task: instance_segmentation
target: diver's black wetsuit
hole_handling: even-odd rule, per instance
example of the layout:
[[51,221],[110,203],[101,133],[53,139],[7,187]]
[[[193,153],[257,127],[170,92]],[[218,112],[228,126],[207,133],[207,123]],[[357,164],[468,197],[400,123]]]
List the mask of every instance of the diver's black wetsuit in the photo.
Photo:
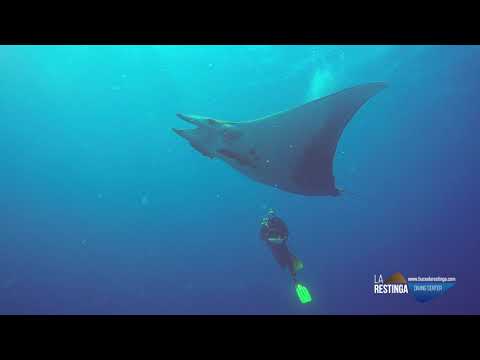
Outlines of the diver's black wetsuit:
[[[294,280],[296,280],[296,273],[294,265],[296,258],[289,250],[286,243],[289,235],[287,226],[278,216],[270,216],[265,218],[260,230],[260,237],[269,247],[274,257],[280,266],[284,268],[287,266]],[[271,242],[270,238],[280,238],[279,243]]]

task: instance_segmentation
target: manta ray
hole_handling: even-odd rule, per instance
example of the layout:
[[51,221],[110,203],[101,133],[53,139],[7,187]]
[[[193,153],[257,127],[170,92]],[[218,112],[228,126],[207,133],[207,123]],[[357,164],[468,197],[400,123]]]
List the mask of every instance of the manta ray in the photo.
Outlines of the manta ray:
[[179,118],[197,127],[193,129],[171,129],[176,133],[188,141],[194,149],[209,158],[219,158],[244,175],[258,182],[275,187],[288,192],[308,196],[338,196],[341,192],[335,185],[335,179],[333,173],[333,162],[337,145],[344,128],[360,107],[381,90],[386,87],[386,83],[367,83],[342,90],[329,96],[320,98],[291,109],[251,121],[236,122],[220,120],[204,116],[177,114]]

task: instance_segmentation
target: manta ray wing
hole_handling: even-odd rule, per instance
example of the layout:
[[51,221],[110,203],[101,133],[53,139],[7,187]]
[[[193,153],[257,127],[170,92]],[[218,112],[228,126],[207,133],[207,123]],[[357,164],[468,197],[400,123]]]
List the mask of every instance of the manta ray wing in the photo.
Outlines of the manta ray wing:
[[255,180],[291,192],[306,195],[328,195],[335,196],[339,194],[335,186],[333,171],[333,160],[338,142],[345,127],[353,116],[364,103],[381,90],[387,86],[383,83],[370,83],[346,89],[336,93],[310,102],[290,110],[252,121],[240,123],[236,123],[237,128],[243,132],[242,144],[231,150],[237,153],[255,153],[255,158],[258,163],[254,166],[240,166],[231,165],[241,172]]

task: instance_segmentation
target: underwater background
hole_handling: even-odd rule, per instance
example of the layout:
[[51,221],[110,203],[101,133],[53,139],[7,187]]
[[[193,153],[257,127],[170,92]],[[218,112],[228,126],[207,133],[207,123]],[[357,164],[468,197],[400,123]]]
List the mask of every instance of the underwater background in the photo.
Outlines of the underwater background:
[[[479,183],[480,46],[243,46],[0,46],[0,314],[479,314]],[[341,197],[308,197],[292,194],[252,181],[219,160],[205,158],[170,129],[185,126],[175,113],[199,114],[224,120],[245,121],[279,112],[359,83],[387,81],[388,87],[366,103],[353,118],[342,135],[333,165],[337,186],[346,190]],[[290,229],[289,247],[306,264],[298,277],[311,291],[313,302],[300,304],[288,273],[278,267],[259,235],[261,217],[273,207]],[[443,295],[426,303],[418,303],[413,296],[373,294],[374,274],[388,276],[398,271],[407,276],[456,276],[457,284]]]

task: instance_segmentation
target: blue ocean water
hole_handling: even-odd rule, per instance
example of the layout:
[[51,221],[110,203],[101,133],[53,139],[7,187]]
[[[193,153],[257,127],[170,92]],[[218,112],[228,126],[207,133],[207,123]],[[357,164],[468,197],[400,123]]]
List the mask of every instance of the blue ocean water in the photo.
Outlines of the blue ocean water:
[[[476,46],[0,46],[0,314],[459,314],[480,313],[479,250],[479,179],[478,142],[480,110],[480,47]],[[338,147],[334,167],[337,185],[346,190],[342,197],[306,197],[281,191],[250,180],[218,160],[203,157],[170,129],[185,125],[174,115],[180,111],[234,121],[250,120],[290,108],[350,86],[384,80],[389,86],[362,107],[346,128]],[[290,246],[306,265],[298,277],[311,290],[313,302],[301,305],[288,274],[280,269],[258,236],[260,220],[270,206],[287,222],[291,233]],[[407,276],[456,276],[457,284],[440,297],[421,304],[411,296],[373,294],[374,274],[388,276],[398,271]]]

